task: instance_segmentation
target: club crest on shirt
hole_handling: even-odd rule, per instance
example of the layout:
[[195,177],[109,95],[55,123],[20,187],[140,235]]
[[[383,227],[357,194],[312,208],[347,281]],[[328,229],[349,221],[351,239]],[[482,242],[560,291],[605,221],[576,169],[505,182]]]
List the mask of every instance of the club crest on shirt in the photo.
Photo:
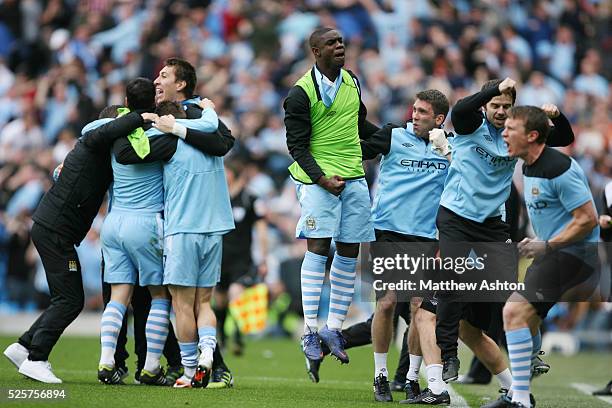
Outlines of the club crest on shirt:
[[533,186],[531,190],[531,194],[535,196],[539,195],[539,190],[537,186]]
[[71,272],[77,272],[77,262],[74,260],[69,260],[68,263],[68,270]]
[[315,220],[312,216],[308,216],[305,220],[305,224],[306,226],[309,230],[313,230],[316,228],[316,224]]

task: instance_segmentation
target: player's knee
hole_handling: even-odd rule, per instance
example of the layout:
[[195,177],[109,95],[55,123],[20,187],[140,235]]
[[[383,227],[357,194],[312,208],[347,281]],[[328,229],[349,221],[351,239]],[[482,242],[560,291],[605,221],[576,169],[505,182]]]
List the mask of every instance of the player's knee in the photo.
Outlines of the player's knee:
[[427,326],[431,326],[435,328],[436,315],[423,309],[418,309],[415,314],[415,321],[417,329],[420,331]]
[[336,248],[339,255],[346,257],[353,258],[357,258],[357,257],[359,253],[359,244],[351,243],[340,243],[336,242]]
[[507,302],[503,308],[503,320],[505,325],[511,327],[526,322],[524,316],[524,304],[517,302]]
[[422,298],[418,297],[412,297],[410,300],[410,309],[412,314],[415,315],[416,313],[419,309],[422,302]]
[[459,336],[461,340],[465,343],[469,345],[475,344],[482,340],[483,336],[484,336],[483,331],[475,327],[464,321],[461,321],[459,328]]
[[308,247],[308,251],[322,256],[328,256],[331,242],[331,239],[325,238],[319,239],[308,239],[307,245]]
[[383,313],[387,315],[393,314],[396,304],[396,297],[389,292],[377,301],[377,312]]

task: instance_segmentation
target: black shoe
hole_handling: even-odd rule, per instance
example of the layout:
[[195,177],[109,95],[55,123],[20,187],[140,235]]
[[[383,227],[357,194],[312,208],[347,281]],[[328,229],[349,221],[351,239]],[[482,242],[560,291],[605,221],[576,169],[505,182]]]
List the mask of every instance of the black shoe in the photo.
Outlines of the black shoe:
[[129,372],[127,368],[128,367],[120,366],[116,368],[120,376],[122,381],[129,376]]
[[206,388],[210,380],[212,369],[201,366],[197,366],[195,374],[191,381],[192,388]]
[[98,372],[98,379],[100,383],[108,385],[124,385],[122,377],[122,371],[110,366],[104,365],[100,365]]
[[503,408],[510,407],[512,403],[511,399],[507,397],[507,390],[503,389],[504,391],[500,397],[496,400],[489,403],[481,406],[480,408]]
[[404,389],[406,393],[406,400],[414,399],[415,398],[421,394],[420,384],[419,384],[418,380],[407,380],[404,385]]
[[444,391],[440,394],[434,394],[430,389],[426,388],[422,393],[415,398],[411,399],[405,400],[400,401],[400,404],[410,404],[433,405],[450,405],[450,397],[447,391]]
[[546,373],[550,370],[550,365],[543,361],[540,357],[546,353],[544,351],[540,350],[536,356],[532,359],[530,368],[531,378],[532,379]]
[[168,365],[166,371],[166,383],[170,386],[174,385],[177,379],[181,377],[184,373],[184,368],[180,365],[176,366],[172,366]]
[[321,348],[323,353],[323,357],[324,357],[330,354],[331,352],[327,344],[323,342],[321,344]]
[[321,363],[324,359],[316,360],[311,360],[306,357],[305,358],[305,362],[308,376],[309,376],[312,382],[317,383],[318,383],[320,379],[319,376],[319,370]]
[[612,381],[610,381],[605,387],[599,390],[597,390],[592,393],[592,395],[598,396],[607,395],[612,395]]
[[490,383],[490,381],[485,381],[478,379],[472,377],[468,375],[460,375],[456,381],[456,383],[461,384],[471,385],[472,384],[482,385],[486,385]]
[[451,357],[443,362],[443,367],[442,378],[444,382],[449,382],[454,381],[458,378],[458,374],[460,366],[460,362],[458,358],[455,357]]
[[209,389],[216,389],[229,388],[233,387],[234,383],[233,377],[231,373],[227,367],[219,367],[214,369],[211,375],[211,379],[207,387]]
[[373,387],[374,393],[374,397],[375,401],[380,402],[392,402],[393,400],[388,380],[386,376],[381,373],[374,380]]
[[[517,405],[513,405],[511,398],[507,397],[508,390],[504,388],[500,388],[498,392],[502,395],[498,399],[485,405],[481,406],[481,408],[500,408],[513,407],[517,407]],[[536,408],[536,402],[533,394],[530,394],[530,402],[531,408]]]
[[[169,385],[167,381],[165,372],[160,366],[156,374],[143,369],[140,373],[139,379],[140,383],[148,385],[161,386],[165,386]],[[170,385],[174,385],[173,381]]]
[[405,385],[405,384],[404,380],[400,380],[394,379],[390,384],[391,391],[395,392],[399,392],[404,391]]
[[137,369],[134,375],[134,383],[137,384],[141,384],[140,379],[141,373],[141,369]]

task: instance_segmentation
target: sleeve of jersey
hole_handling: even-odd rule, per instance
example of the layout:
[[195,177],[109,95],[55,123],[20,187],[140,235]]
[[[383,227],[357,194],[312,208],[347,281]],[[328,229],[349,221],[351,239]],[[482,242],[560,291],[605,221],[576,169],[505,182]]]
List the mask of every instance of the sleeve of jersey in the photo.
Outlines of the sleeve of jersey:
[[219,119],[217,129],[213,133],[200,131],[193,129],[187,129],[187,135],[185,139],[185,142],[201,152],[214,156],[222,157],[230,151],[234,144],[235,140],[229,128]]
[[370,160],[381,154],[385,155],[389,153],[391,145],[392,129],[400,126],[389,123],[375,133],[369,138],[365,140],[361,140],[362,160]]
[[306,173],[314,183],[324,174],[324,173],[310,152],[311,125],[309,99],[305,92],[299,86],[294,86],[290,91],[284,103],[285,115],[284,121],[286,129],[287,146],[291,156]]
[[467,135],[471,134],[481,126],[483,118],[481,108],[494,97],[500,95],[499,89],[496,87],[489,88],[459,100],[453,108],[451,112],[451,119],[456,135]]
[[[113,146],[113,153],[118,163],[123,164],[149,163],[161,160],[170,160],[176,151],[178,141],[177,137],[164,134],[149,137],[150,152],[146,157],[141,159],[136,153],[128,139],[125,137],[117,139]],[[192,130],[188,130],[188,136],[191,131]]]
[[561,112],[558,117],[551,120],[554,126],[552,127],[548,138],[546,144],[552,147],[558,147],[567,146],[573,143],[575,137],[571,125],[566,117]]
[[207,108],[202,111],[200,118],[196,119],[176,119],[176,122],[185,126],[185,127],[193,129],[204,132],[214,132],[217,130],[219,121],[217,114],[212,108]]
[[570,213],[591,200],[591,193],[577,165],[574,161],[569,169],[559,176],[554,179],[553,182],[560,201],[563,207]]
[[140,114],[136,112],[132,112],[128,114],[104,124],[86,133],[83,137],[83,142],[86,147],[95,150],[108,150],[116,139],[124,137],[137,128],[143,125],[143,120]]

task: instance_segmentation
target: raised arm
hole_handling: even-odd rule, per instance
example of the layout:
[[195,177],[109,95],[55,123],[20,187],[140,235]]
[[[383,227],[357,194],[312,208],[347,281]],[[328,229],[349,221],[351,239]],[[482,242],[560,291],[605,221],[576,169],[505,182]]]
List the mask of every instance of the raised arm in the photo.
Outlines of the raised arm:
[[472,133],[481,126],[483,119],[483,114],[480,108],[496,96],[501,95],[501,93],[497,87],[491,87],[459,100],[453,108],[451,114],[451,119],[456,135],[468,135]]
[[574,140],[574,134],[570,123],[556,105],[550,104],[546,104],[541,107],[550,119],[553,125],[546,142],[547,145],[553,147],[561,147],[570,145]]

